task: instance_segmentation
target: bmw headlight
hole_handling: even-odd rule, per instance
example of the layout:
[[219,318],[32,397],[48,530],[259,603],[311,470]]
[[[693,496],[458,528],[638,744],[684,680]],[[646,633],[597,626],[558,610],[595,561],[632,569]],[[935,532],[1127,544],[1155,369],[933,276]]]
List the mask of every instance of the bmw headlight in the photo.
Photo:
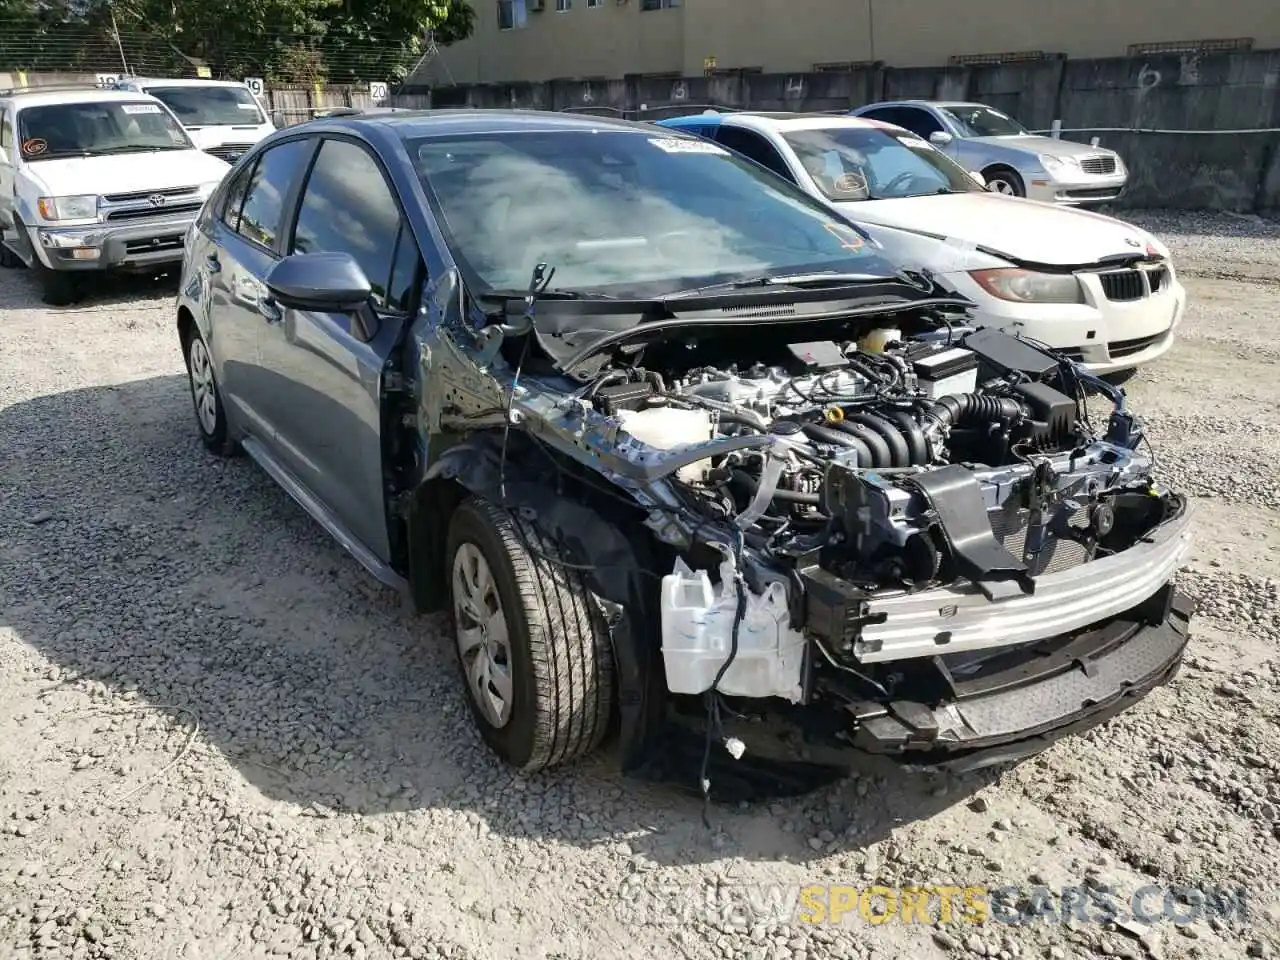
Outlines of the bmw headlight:
[[1019,268],[999,268],[973,271],[968,274],[990,295],[1002,300],[1019,303],[1060,304],[1080,304],[1085,302],[1082,287],[1078,278],[1072,274],[1058,274],[1040,273]]
[[95,195],[77,195],[79,196],[40,197],[37,204],[40,216],[47,221],[97,219],[99,197]]
[[1080,164],[1077,158],[1070,156],[1060,157],[1046,154],[1039,156],[1039,160],[1044,169],[1052,176],[1056,178],[1061,178],[1065,175],[1073,175],[1081,172]]

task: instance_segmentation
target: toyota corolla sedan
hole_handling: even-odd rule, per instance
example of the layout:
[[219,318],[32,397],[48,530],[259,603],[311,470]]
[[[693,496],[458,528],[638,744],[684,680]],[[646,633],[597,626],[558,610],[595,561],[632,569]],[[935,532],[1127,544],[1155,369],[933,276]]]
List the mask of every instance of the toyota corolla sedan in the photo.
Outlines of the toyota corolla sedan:
[[[410,595],[418,609],[449,611],[459,677],[480,735],[505,762],[527,772],[587,755],[615,735],[622,769],[672,775],[708,795],[732,778],[795,768],[794,742],[739,719],[770,716],[803,732],[842,771],[870,753],[894,758],[909,768],[969,768],[1018,759],[1126,709],[1178,671],[1193,610],[1172,580],[1190,544],[1190,500],[1161,483],[1124,394],[1058,352],[971,322],[971,301],[901,264],[842,213],[715,143],[650,125],[545,113],[444,111],[324,119],[279,131],[252,148],[214,192],[188,236],[176,318],[200,438],[212,455],[248,454],[377,579]],[[1084,416],[1086,386],[1111,398],[1110,418]]]
[[746,156],[859,221],[901,261],[928,269],[976,304],[980,322],[1034,339],[1070,355],[1098,374],[1119,374],[1153,361],[1169,350],[1185,309],[1186,294],[1175,273],[1167,247],[1153,235],[1123,221],[1079,209],[1029,201],[984,190],[982,181],[910,131],[875,121],[818,115],[737,113],[696,115],[659,121],[659,126],[696,133]]

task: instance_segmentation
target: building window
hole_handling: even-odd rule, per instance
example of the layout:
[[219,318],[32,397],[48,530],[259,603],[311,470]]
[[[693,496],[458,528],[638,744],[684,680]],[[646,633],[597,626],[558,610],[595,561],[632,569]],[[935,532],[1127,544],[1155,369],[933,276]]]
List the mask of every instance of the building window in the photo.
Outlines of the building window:
[[586,0],[586,8],[597,8],[602,6],[602,0]]
[[681,0],[641,0],[640,11],[650,11],[677,7],[681,6]]
[[558,12],[568,12],[571,8],[572,0],[555,0],[555,10]]
[[497,0],[498,12],[498,24],[499,30],[507,30],[525,28],[527,21],[527,7],[526,0]]

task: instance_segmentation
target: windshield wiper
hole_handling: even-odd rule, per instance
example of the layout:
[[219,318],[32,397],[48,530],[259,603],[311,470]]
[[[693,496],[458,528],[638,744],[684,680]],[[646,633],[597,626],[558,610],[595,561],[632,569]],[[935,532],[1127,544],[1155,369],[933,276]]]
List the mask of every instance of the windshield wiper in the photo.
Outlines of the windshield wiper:
[[695,296],[714,291],[748,289],[755,287],[781,286],[811,288],[838,287],[866,283],[881,283],[893,280],[891,276],[868,274],[832,272],[811,272],[792,274],[764,275],[684,290],[665,295],[663,299],[676,299]]
[[82,156],[100,156],[133,153],[145,153],[174,150],[190,150],[191,148],[183,145],[171,144],[161,145],[124,145],[116,147],[103,148],[83,152]]

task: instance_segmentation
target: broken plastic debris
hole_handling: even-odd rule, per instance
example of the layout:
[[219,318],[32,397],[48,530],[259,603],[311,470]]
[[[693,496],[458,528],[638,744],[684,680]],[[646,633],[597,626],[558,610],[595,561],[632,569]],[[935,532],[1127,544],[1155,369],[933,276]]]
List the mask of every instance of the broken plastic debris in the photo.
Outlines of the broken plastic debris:
[[739,739],[735,737],[731,737],[726,739],[724,744],[727,751],[735,760],[741,758],[745,752],[745,744]]

